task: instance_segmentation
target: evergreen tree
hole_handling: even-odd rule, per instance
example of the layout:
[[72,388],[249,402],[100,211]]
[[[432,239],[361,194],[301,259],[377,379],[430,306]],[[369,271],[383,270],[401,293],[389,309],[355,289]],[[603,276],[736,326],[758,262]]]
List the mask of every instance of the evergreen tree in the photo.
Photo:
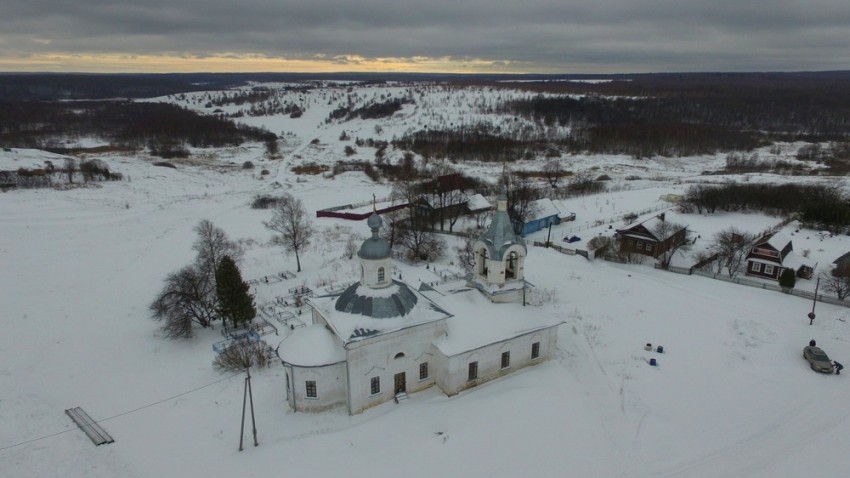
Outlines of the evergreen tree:
[[241,274],[236,264],[230,256],[225,255],[221,260],[216,272],[216,291],[219,303],[218,312],[222,320],[230,320],[235,327],[244,322],[249,322],[257,315],[252,296],[248,293],[249,285],[242,280]]
[[796,282],[796,275],[794,270],[789,268],[785,268],[781,273],[779,279],[779,285],[784,289],[790,289],[794,287]]

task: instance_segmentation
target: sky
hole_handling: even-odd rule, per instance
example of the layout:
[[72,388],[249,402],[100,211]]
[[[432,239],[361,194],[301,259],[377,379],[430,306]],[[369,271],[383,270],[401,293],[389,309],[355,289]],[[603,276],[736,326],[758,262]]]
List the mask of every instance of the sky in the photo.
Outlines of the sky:
[[847,69],[850,65],[850,3],[845,0],[719,0],[710,2],[691,0],[527,0],[520,2],[504,0],[240,0],[148,0],[144,2],[121,0],[7,0],[0,7],[0,71],[111,72],[323,72],[346,71],[490,73],[618,73],[674,71],[786,71]]

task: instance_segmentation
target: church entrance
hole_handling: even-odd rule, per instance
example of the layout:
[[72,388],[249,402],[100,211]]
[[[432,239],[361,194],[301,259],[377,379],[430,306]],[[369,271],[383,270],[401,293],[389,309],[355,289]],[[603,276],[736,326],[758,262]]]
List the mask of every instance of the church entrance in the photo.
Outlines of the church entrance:
[[394,393],[397,394],[401,392],[406,392],[406,372],[402,372],[395,374],[394,379]]

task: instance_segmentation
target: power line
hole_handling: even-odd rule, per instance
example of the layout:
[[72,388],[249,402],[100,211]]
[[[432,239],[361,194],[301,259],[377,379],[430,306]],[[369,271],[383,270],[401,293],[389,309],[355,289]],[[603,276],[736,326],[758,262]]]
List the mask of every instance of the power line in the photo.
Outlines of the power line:
[[[142,410],[189,394],[241,375],[241,372],[237,373],[195,388],[136,408],[131,410],[98,420],[96,422],[102,422],[137,412]],[[76,428],[71,427],[64,430],[10,445],[0,447],[0,452],[13,448],[53,437],[75,430]]]

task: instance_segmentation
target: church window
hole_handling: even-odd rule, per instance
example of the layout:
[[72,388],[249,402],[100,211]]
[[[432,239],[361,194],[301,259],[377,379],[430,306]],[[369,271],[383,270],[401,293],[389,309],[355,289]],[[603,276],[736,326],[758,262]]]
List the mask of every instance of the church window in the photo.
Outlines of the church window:
[[429,377],[428,362],[424,362],[420,364],[419,369],[419,380],[424,380],[428,378]]
[[478,363],[479,362],[475,361],[474,362],[470,362],[468,366],[468,381],[476,380],[478,377]]
[[540,342],[536,342],[532,344],[531,353],[531,359],[535,359],[539,358],[540,354]]
[[508,256],[506,267],[506,279],[511,279],[516,277],[516,272],[518,257],[516,251],[511,251]]
[[480,251],[480,274],[484,276],[486,276],[488,272],[487,261],[488,261],[487,250],[486,248]]
[[380,393],[380,377],[375,376],[377,377],[372,377],[370,381],[370,389],[371,395],[376,395]]
[[306,381],[306,397],[309,398],[317,398],[317,390],[316,381]]
[[385,282],[385,268],[383,267],[379,267],[377,272],[378,278],[378,283],[382,283]]
[[506,351],[501,354],[501,369],[505,369],[510,367],[510,351]]
[[400,359],[405,357],[405,354],[402,352],[398,352],[394,357],[394,359]]

